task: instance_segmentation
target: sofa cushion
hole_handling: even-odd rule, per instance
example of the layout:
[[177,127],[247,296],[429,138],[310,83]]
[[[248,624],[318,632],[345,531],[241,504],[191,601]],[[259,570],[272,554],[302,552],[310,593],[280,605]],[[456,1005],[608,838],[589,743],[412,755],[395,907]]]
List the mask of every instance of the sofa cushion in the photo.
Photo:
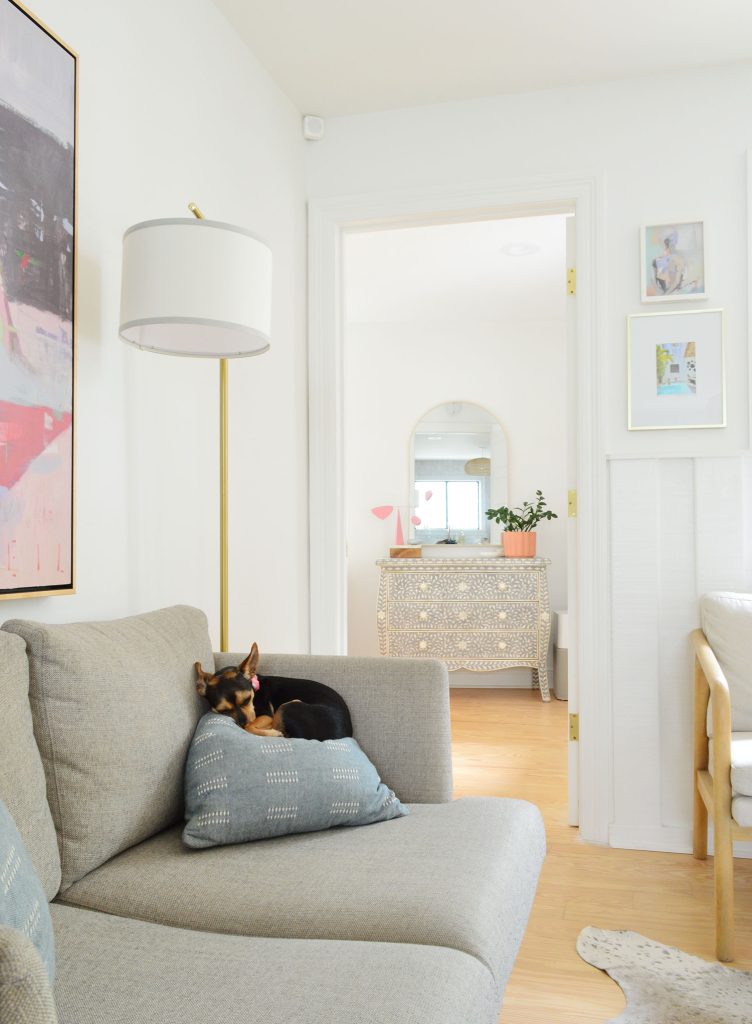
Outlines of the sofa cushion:
[[45,775],[39,750],[34,737],[29,696],[29,666],[24,642],[20,637],[0,631],[0,752],[0,799],[4,801],[23,839],[48,900],[54,897],[60,886],[61,870],[56,833],[47,799]]
[[[704,595],[700,601],[702,629],[717,659],[729,685],[732,715],[732,729],[737,732],[752,731],[752,594],[713,592]],[[708,735],[712,737],[712,700],[708,709],[707,727]]]
[[747,828],[752,827],[752,797],[742,796],[734,796],[732,799],[731,813],[734,820],[739,826]]
[[0,925],[17,930],[33,943],[42,959],[50,979],[54,980],[54,942],[48,902],[17,827],[4,804],[0,800]]
[[[731,785],[735,794],[752,797],[752,732],[733,732],[731,740]],[[713,742],[711,738],[709,745],[709,766],[710,774],[713,774]]]
[[35,946],[25,935],[15,929],[0,926],[0,1021],[9,1024],[58,1024],[52,992],[46,969]]
[[190,740],[204,707],[196,692],[194,662],[201,661],[206,669],[214,664],[205,615],[196,609],[180,606],[110,622],[48,625],[18,620],[5,623],[3,629],[24,638],[28,647],[31,681],[30,691],[34,728],[47,775],[50,804],[59,839],[63,888],[130,846],[154,834],[180,819],[183,811],[183,769]]
[[71,887],[62,898],[67,902],[123,916],[139,918],[185,928],[245,935],[394,942],[451,947],[474,956],[490,968],[500,988],[504,986],[524,930],[544,853],[545,836],[538,808],[521,801],[470,797],[447,804],[411,805],[409,816],[363,828],[339,829],[271,839],[256,843],[194,851],[184,848],[179,829],[170,830],[120,855]]
[[191,848],[204,848],[343,826],[367,825],[405,815],[407,810],[388,787],[382,784],[377,772],[353,738],[325,741],[264,737],[246,732],[226,716],[208,712],[199,723],[188,754],[185,773],[186,822],[182,841]]
[[60,954],[56,996],[61,1024],[182,1024],[216,1021],[225,1024],[433,1024],[496,1024],[501,997],[488,971],[476,959],[450,949],[395,944],[250,938],[181,930],[60,906],[52,907]]

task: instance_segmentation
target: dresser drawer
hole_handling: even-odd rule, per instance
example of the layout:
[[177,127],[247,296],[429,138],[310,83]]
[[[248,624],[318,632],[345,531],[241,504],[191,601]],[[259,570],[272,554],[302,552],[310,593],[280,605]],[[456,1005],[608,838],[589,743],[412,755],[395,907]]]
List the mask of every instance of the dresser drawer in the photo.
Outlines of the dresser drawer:
[[488,660],[509,661],[535,661],[539,659],[539,635],[534,632],[483,633],[439,632],[409,632],[387,631],[385,637],[388,655],[393,657],[434,658],[446,661]]
[[387,600],[392,601],[458,601],[467,602],[494,601],[537,601],[540,591],[539,572],[492,571],[476,572],[448,571],[444,570],[435,571],[387,571]]
[[454,602],[390,602],[382,619],[389,630],[412,630],[429,631],[433,630],[538,631],[541,616],[537,602],[518,603],[458,601]]

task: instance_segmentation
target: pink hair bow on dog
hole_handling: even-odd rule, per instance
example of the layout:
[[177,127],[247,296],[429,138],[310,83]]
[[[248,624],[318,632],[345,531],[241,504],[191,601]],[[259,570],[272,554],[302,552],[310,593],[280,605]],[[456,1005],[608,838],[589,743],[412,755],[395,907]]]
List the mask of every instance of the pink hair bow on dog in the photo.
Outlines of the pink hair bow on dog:
[[252,687],[254,691],[258,691],[260,688],[260,683],[258,678],[255,674],[251,680]]

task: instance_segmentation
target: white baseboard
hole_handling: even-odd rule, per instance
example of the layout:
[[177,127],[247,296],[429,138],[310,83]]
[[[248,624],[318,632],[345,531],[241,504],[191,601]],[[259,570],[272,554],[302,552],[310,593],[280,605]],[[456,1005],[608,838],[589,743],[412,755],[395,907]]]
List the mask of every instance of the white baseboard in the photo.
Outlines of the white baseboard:
[[[621,826],[612,824],[609,829],[609,845],[615,848],[684,854],[692,854],[692,831],[690,827],[667,826],[639,827]],[[752,859],[752,843],[736,842],[734,846],[734,857]],[[709,855],[713,853],[713,839],[711,830],[708,847]]]

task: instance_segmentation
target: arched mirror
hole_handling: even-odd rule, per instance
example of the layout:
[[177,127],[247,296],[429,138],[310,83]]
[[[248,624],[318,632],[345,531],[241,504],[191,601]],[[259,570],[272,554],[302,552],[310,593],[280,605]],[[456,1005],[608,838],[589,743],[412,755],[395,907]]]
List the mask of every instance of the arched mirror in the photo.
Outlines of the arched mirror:
[[493,415],[478,405],[466,402],[449,402],[432,408],[419,421],[412,435],[410,447],[410,540],[417,543],[431,544],[450,538],[458,543],[481,544],[490,542],[490,523],[485,514],[486,509],[507,504],[507,442],[503,428]]

